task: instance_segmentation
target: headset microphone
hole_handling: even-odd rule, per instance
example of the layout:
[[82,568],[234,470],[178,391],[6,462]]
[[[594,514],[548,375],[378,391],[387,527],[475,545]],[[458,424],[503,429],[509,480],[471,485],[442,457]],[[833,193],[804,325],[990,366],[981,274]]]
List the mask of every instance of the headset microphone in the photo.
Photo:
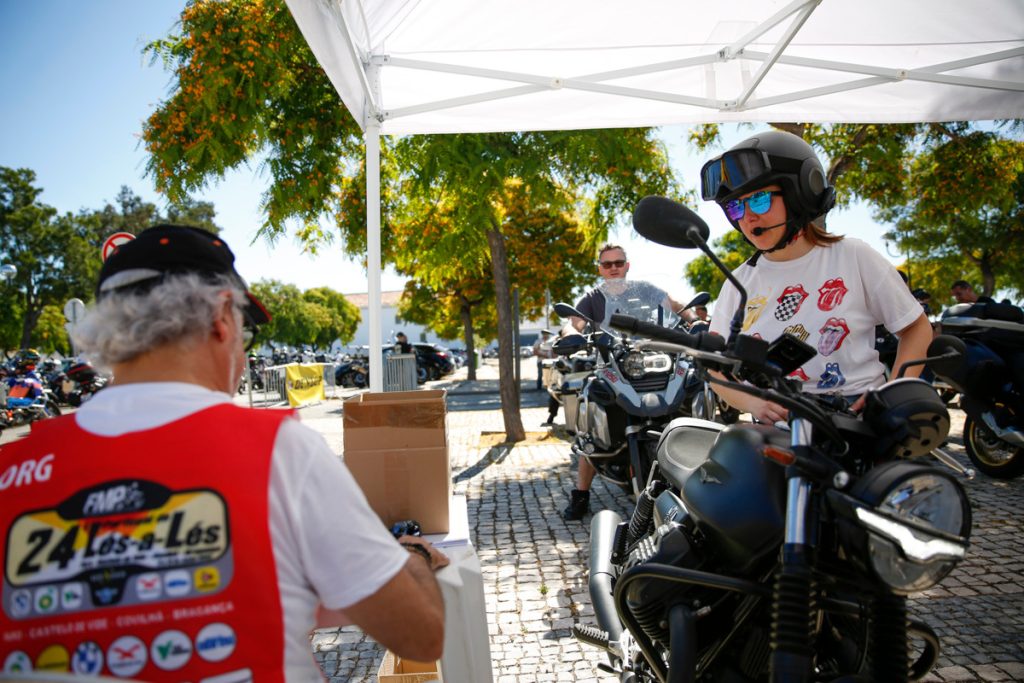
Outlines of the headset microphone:
[[762,227],[754,227],[751,231],[754,236],[760,236],[770,230],[780,227],[788,225],[789,221],[786,221],[775,225]]

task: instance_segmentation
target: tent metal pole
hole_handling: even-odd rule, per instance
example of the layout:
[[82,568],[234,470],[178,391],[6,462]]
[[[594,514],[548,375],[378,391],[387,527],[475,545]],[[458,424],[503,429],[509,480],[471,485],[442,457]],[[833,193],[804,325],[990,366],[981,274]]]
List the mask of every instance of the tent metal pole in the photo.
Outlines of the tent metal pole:
[[373,116],[367,116],[365,131],[366,164],[367,232],[368,319],[369,346],[370,388],[372,392],[383,392],[382,327],[381,314],[382,303],[381,288],[381,251],[380,230],[381,226],[380,177],[380,122]]

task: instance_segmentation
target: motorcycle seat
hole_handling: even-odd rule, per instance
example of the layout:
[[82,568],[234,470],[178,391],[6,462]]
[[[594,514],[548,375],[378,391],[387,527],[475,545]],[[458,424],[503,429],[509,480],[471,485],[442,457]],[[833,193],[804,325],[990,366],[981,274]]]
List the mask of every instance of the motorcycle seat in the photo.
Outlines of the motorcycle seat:
[[681,489],[689,477],[707,458],[712,446],[725,425],[715,422],[695,418],[681,417],[673,420],[664,428],[658,444],[657,453],[658,464],[664,477],[677,488]]

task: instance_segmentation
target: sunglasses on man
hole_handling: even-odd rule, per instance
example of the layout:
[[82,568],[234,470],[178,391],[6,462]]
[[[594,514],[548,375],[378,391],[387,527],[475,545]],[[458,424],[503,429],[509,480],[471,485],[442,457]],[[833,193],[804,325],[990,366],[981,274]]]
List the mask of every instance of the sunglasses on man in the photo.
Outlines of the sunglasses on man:
[[600,266],[605,269],[609,269],[613,267],[620,268],[624,267],[627,261],[623,259],[621,260],[617,260],[599,261]]
[[766,213],[770,210],[773,196],[782,195],[782,191],[771,191],[763,190],[755,193],[743,199],[735,199],[727,201],[723,205],[724,210],[728,218],[733,221],[737,221],[744,217],[747,206],[754,214],[761,215]]

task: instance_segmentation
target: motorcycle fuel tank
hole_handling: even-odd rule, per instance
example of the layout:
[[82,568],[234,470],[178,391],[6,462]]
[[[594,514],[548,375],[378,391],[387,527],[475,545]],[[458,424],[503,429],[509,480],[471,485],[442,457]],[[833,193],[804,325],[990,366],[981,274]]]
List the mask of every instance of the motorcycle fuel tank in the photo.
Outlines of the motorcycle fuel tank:
[[784,529],[786,484],[784,468],[760,455],[762,447],[769,442],[788,446],[788,436],[778,430],[760,425],[736,425],[725,429],[719,435],[706,461],[686,480],[681,496],[688,510],[707,539],[709,550],[718,553],[730,571],[744,571],[767,553],[773,551],[781,541]]

